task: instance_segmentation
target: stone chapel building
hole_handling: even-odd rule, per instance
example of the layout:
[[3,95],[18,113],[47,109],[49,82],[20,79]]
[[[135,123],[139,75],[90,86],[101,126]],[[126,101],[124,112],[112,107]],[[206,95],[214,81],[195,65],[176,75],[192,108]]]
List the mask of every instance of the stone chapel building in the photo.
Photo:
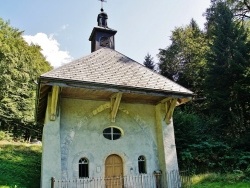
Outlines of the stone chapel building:
[[[36,115],[38,121],[44,123],[43,134],[43,145],[41,179],[41,188],[58,187],[76,187],[82,181],[83,187],[140,187],[134,184],[128,185],[128,181],[120,177],[134,177],[151,176],[155,173],[165,173],[178,169],[173,122],[172,116],[174,108],[190,100],[193,95],[191,91],[145,67],[119,52],[115,50],[115,35],[117,31],[107,27],[107,15],[102,8],[97,20],[98,26],[94,27],[89,39],[91,43],[91,54],[46,73],[39,77]],[[72,182],[80,180],[74,183],[63,186],[63,180]],[[119,183],[115,180],[108,182],[109,177],[115,178],[119,176]],[[148,187],[155,187],[148,184]],[[140,178],[140,183],[144,182]]]

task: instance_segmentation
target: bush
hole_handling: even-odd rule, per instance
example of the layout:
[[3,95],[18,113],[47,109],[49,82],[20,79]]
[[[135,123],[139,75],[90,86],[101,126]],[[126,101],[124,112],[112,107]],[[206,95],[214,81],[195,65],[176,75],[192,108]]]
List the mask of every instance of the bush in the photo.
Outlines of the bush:
[[246,177],[250,180],[250,164],[248,167],[244,172]]
[[190,170],[191,173],[204,173],[208,172],[225,173],[231,173],[235,170],[239,170],[245,173],[249,178],[250,170],[250,153],[246,146],[247,146],[247,143],[242,144],[234,140],[234,143],[230,140],[225,139],[225,136],[219,136],[223,133],[218,128],[217,130],[219,119],[216,117],[205,116],[200,114],[196,114],[194,110],[186,108],[182,109],[177,109],[174,114],[175,124],[175,134],[178,158],[179,166],[181,170]]
[[0,141],[3,140],[9,141],[13,140],[12,134],[8,132],[0,131]]
[[1,131],[0,132],[0,140],[4,140],[5,136],[5,132]]

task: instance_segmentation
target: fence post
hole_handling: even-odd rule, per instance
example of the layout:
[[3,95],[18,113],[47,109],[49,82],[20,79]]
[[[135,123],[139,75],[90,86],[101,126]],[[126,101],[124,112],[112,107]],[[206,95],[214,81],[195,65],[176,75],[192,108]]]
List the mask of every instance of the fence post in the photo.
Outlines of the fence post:
[[159,171],[154,171],[154,173],[156,181],[156,188],[161,188],[161,177],[162,173],[159,169]]
[[55,188],[55,178],[53,176],[51,179],[51,188]]

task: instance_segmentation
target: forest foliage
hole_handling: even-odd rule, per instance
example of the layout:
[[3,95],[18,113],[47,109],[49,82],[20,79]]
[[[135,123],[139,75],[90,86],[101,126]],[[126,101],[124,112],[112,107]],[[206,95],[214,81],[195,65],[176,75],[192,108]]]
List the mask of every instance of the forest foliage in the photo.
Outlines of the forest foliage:
[[178,27],[172,32],[171,43],[167,48],[161,49],[158,55],[159,59],[159,63],[160,73],[195,92],[194,98],[192,102],[177,109],[174,115],[177,149],[181,168],[185,169],[189,168],[196,172],[202,169],[210,171],[219,171],[223,172],[237,170],[241,170],[249,173],[250,169],[250,90],[250,67],[249,14],[250,10],[248,1],[216,0],[212,0],[211,5],[205,13],[206,19],[205,29],[201,31],[193,19],[188,26]]
[[32,134],[40,134],[40,129],[35,124],[34,114],[35,110],[36,85],[37,77],[51,69],[50,65],[41,53],[41,48],[36,45],[28,45],[22,37],[22,32],[15,28],[11,27],[9,23],[0,18],[0,92],[0,129],[11,132],[15,138],[21,137],[28,138]]

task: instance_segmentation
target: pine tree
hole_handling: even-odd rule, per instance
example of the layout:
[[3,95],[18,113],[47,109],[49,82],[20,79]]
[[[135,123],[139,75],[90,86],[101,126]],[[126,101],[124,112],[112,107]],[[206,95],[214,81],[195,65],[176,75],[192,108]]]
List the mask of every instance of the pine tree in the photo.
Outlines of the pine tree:
[[206,90],[209,112],[218,118],[218,126],[220,135],[238,139],[248,131],[250,127],[250,111],[249,107],[250,89],[249,87],[250,83],[250,60],[249,62],[250,54],[250,44],[247,38],[247,33],[243,26],[234,21],[234,15],[225,2],[218,1],[220,2],[214,2],[211,7],[207,12],[207,27],[210,44],[210,50],[207,54],[207,75],[205,81],[205,90]]
[[152,70],[156,69],[155,68],[155,64],[153,60],[153,58],[149,53],[145,56],[143,64],[148,68]]

